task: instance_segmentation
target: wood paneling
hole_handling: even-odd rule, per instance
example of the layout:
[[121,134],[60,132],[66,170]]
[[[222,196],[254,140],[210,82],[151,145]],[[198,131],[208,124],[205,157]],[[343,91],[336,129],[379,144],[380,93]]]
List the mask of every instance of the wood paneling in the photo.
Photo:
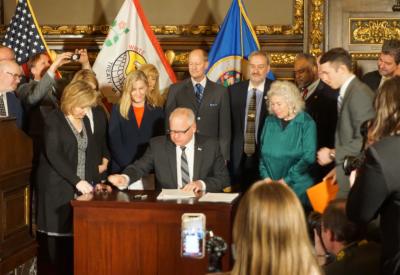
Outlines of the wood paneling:
[[223,270],[227,271],[231,269],[232,265],[230,246],[231,242],[231,231],[235,205],[218,203],[200,203],[196,200],[182,201],[156,201],[156,192],[152,191],[145,192],[150,196],[145,200],[135,200],[133,196],[144,191],[132,191],[124,192],[114,191],[110,194],[97,194],[89,201],[73,201],[74,213],[74,247],[75,275],[84,274],[157,274],[161,275],[180,274],[206,274],[208,262],[207,256],[202,259],[181,258],[180,251],[181,217],[183,213],[204,213],[206,217],[206,224],[207,230],[213,230],[214,234],[222,237],[229,244],[227,253],[223,258]]

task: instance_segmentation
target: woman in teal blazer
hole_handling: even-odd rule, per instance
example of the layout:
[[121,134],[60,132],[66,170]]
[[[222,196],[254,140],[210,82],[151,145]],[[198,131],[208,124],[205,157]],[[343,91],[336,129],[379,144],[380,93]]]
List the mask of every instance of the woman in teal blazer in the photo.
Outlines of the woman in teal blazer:
[[268,96],[267,104],[270,114],[266,119],[262,133],[260,143],[261,148],[260,161],[260,173],[261,177],[268,181],[274,180],[290,186],[300,199],[303,205],[307,207],[308,201],[305,190],[313,184],[313,180],[309,172],[311,165],[315,162],[317,138],[316,137],[316,126],[311,116],[304,112],[304,102],[297,87],[293,83],[286,81],[275,81],[271,86]]

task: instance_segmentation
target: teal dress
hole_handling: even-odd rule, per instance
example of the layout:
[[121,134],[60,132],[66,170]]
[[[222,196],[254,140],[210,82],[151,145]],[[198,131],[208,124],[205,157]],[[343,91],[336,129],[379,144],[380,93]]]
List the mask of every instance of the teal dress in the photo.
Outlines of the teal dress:
[[314,183],[309,171],[316,158],[316,146],[317,142],[316,131],[316,125],[312,118],[305,112],[300,112],[288,124],[284,129],[282,122],[277,116],[270,115],[266,118],[261,137],[260,144],[261,149],[260,160],[260,174],[261,178],[270,178],[273,180],[278,180],[283,178],[297,195],[301,201],[303,205],[308,205],[308,200],[306,194],[306,189]]

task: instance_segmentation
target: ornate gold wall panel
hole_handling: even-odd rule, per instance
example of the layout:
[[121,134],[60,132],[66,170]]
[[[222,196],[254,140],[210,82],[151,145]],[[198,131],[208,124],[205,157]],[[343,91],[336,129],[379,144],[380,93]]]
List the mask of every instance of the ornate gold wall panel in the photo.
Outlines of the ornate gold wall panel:
[[[278,78],[291,79],[294,59],[296,54],[305,50],[307,46],[303,44],[305,24],[304,18],[310,18],[304,15],[304,4],[305,0],[293,0],[293,20],[291,25],[259,25],[253,26],[258,37],[262,49],[270,53],[272,67]],[[171,63],[174,70],[180,77],[187,73],[187,58],[190,50],[198,47],[208,50],[212,44],[219,29],[219,25],[153,25],[151,28],[159,40],[162,47],[165,50],[167,58]],[[103,42],[109,30],[109,25],[42,25],[41,29],[50,48],[57,51],[61,51],[72,50],[76,48],[87,48],[91,63],[96,59],[99,49]],[[323,9],[317,11],[321,6],[324,0],[310,0],[316,8],[313,14],[313,23],[311,35],[314,38],[306,40],[313,42],[313,53],[319,53],[321,48],[323,35],[321,27],[323,24]],[[71,72],[79,69],[76,63],[65,66],[65,70]],[[5,34],[6,26],[0,24],[0,36]]]
[[[271,65],[274,66],[283,66],[288,65],[292,66],[294,62],[295,57],[297,53],[277,52],[276,52],[269,54],[269,55],[271,59]],[[175,66],[187,66],[189,52],[182,52],[168,51],[165,53],[168,60],[170,56],[174,56],[172,60],[172,65]]]
[[309,31],[309,51],[311,55],[317,56],[321,55],[323,51],[324,45],[323,46],[324,38],[324,0],[311,0],[311,11]]
[[[260,25],[254,26],[255,32],[259,35],[267,34],[268,35],[302,35],[304,31],[304,22],[303,18],[304,12],[304,0],[294,0],[293,15],[293,25]],[[43,25],[41,27],[43,35],[105,35],[108,33],[109,25]],[[156,25],[151,27],[156,35],[198,35],[203,36],[214,35],[218,33],[219,29],[219,25]],[[5,29],[5,28],[3,25],[0,29],[3,34]]]
[[400,19],[396,18],[349,18],[349,24],[350,44],[381,44],[383,40],[392,39],[400,39]]

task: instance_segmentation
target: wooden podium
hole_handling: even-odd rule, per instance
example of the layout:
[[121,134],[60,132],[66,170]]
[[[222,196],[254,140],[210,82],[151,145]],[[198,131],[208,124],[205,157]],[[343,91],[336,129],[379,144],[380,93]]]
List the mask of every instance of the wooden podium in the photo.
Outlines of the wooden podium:
[[[182,258],[180,254],[180,247],[181,217],[183,213],[204,213],[206,217],[206,228],[224,239],[228,244],[228,249],[222,260],[223,271],[228,271],[232,268],[231,247],[231,233],[235,204],[219,203],[206,203],[198,202],[198,198],[189,200],[157,201],[158,191],[129,191],[121,192],[115,190],[111,193],[96,193],[87,201],[73,200],[72,204],[74,209],[74,275],[93,274],[130,274],[153,275],[190,274],[207,274],[208,254],[202,259]],[[144,200],[134,198],[138,194],[147,194],[148,198]]]
[[23,264],[30,265],[34,264],[33,260],[37,252],[37,246],[35,241],[30,234],[31,227],[30,222],[30,196],[29,179],[32,163],[32,144],[31,140],[26,134],[16,127],[15,119],[7,118],[0,118],[0,205],[1,209],[0,214],[0,274],[6,274]]

